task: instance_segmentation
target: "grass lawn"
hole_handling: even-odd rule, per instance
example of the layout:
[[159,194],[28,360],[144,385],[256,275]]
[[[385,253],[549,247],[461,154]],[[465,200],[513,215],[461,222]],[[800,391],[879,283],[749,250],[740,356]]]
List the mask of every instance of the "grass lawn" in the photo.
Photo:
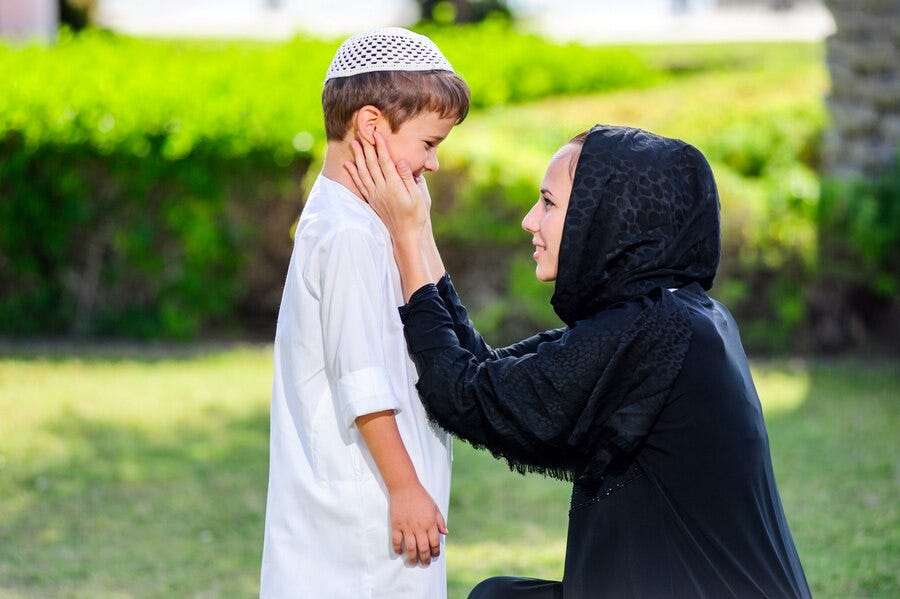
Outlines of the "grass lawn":
[[[11,599],[55,597],[245,597],[256,594],[267,476],[268,396],[271,371],[269,347],[247,347],[195,350],[109,348],[95,351],[5,347],[0,358],[0,597]],[[900,591],[900,436],[900,369],[897,362],[770,361],[753,364],[765,406],[776,471],[789,520],[815,597],[896,597]],[[450,597],[462,597],[480,578],[499,573],[557,577],[562,574],[568,487],[552,480],[514,475],[488,455],[457,443],[448,553]]]

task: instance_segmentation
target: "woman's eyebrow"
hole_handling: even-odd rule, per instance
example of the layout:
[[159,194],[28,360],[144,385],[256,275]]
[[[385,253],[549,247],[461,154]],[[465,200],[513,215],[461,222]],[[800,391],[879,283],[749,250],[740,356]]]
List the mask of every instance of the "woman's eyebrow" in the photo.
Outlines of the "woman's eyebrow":
[[546,195],[551,197],[555,197],[554,195],[549,189],[545,188],[541,188],[539,192],[543,195]]

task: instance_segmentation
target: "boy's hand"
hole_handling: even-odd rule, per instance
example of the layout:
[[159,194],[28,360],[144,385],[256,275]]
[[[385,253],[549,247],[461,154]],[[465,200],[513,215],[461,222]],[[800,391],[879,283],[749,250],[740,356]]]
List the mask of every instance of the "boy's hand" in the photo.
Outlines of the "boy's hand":
[[[430,198],[427,194],[427,188],[417,182],[408,164],[404,160],[395,165],[383,137],[376,131],[374,135],[376,142],[374,146],[365,141],[351,140],[351,147],[355,161],[343,164],[360,193],[383,221],[395,242],[413,238],[419,240],[428,216],[428,207],[426,203],[430,204]],[[424,196],[422,186],[425,190]]]
[[444,519],[432,498],[418,482],[390,492],[390,512],[393,550],[402,555],[404,547],[409,564],[421,563],[426,566],[430,565],[432,558],[440,554],[440,534],[448,534]]

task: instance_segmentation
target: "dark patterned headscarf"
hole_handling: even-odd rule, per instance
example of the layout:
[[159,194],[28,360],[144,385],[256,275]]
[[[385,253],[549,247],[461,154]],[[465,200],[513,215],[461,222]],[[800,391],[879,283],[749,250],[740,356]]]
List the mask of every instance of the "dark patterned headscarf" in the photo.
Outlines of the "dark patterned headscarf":
[[639,129],[597,125],[590,132],[584,143],[575,173],[561,244],[555,292],[551,301],[559,317],[569,325],[614,303],[643,295],[656,288],[679,288],[698,281],[706,291],[711,287],[719,262],[719,217],[718,196],[712,173],[706,160],[696,148],[679,140],[662,137]]
[[[579,398],[567,445],[576,448],[581,458],[569,476],[593,493],[600,489],[608,471],[627,466],[630,458],[650,432],[673,387],[691,339],[690,315],[668,290],[697,283],[707,290],[711,287],[719,261],[719,203],[715,182],[707,161],[696,148],[681,141],[662,137],[639,129],[598,125],[589,132],[578,160],[561,241],[556,287],[551,302],[560,318],[583,338],[601,340],[594,344],[573,344],[574,353],[591,352],[589,371],[594,381],[587,399]],[[624,302],[640,305],[638,316],[616,325],[602,324],[609,308]],[[554,468],[536,468],[550,474],[559,474]]]

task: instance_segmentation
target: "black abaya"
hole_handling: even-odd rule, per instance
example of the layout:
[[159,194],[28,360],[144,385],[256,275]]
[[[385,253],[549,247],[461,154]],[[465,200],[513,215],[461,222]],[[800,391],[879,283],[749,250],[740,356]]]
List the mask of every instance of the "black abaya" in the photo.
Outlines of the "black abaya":
[[[713,599],[728,597],[805,598],[811,596],[782,508],[773,473],[762,412],[734,321],[723,305],[710,299],[699,285],[693,284],[671,295],[691,313],[692,339],[681,370],[654,425],[633,457],[609,468],[595,494],[575,483],[571,503],[564,577],[562,583],[505,577],[487,580],[474,589],[471,598],[491,598],[706,597]],[[509,396],[486,367],[491,363],[514,369],[542,344],[559,342],[566,330],[551,331],[509,348],[490,350],[468,321],[447,276],[437,288],[424,288],[403,311],[408,341],[421,372],[419,391],[432,418],[466,440],[466,430],[481,430],[475,441],[501,454],[503,447],[521,434],[536,438],[537,432],[494,427],[486,413],[514,409],[521,397]],[[465,339],[469,360],[436,348],[442,336],[451,343]],[[530,428],[527,419],[519,418],[515,427],[543,429],[539,420]],[[483,384],[482,378],[494,378],[494,384]],[[458,393],[459,385],[466,385],[466,393]]]
[[586,139],[576,169],[561,242],[553,306],[567,327],[541,334],[504,349],[492,350],[475,331],[448,278],[419,289],[401,309],[408,345],[419,372],[418,388],[429,416],[452,433],[503,458],[519,472],[537,471],[574,482],[564,578],[561,583],[523,579],[489,579],[474,589],[472,597],[594,598],[599,597],[809,597],[809,591],[777,492],[762,413],[735,322],[724,307],[707,296],[719,259],[718,198],[709,165],[695,147],[635,129],[597,126]]

